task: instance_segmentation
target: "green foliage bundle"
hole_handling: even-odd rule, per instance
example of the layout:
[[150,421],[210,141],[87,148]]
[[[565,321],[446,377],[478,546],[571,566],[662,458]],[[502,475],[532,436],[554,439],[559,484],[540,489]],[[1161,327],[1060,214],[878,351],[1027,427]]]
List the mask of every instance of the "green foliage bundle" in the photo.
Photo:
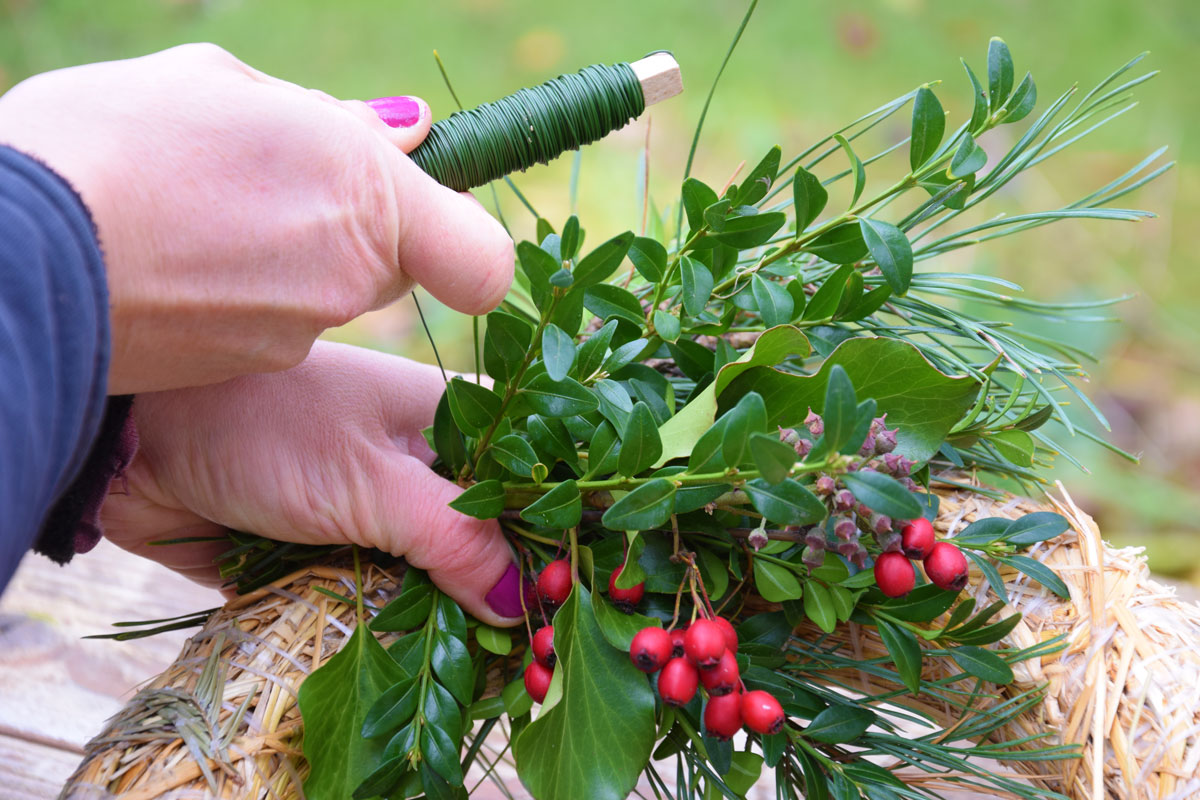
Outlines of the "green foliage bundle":
[[[305,681],[301,693],[311,800],[382,797],[467,797],[466,771],[480,759],[488,775],[498,759],[483,759],[483,739],[499,724],[507,731],[520,780],[538,800],[623,799],[643,777],[656,797],[741,798],[765,770],[774,770],[779,798],[913,798],[936,796],[874,764],[872,756],[890,756],[930,773],[953,771],[965,787],[1024,797],[1061,797],[976,764],[978,760],[1070,758],[1067,747],[995,740],[1003,724],[1040,702],[1035,693],[981,711],[977,699],[1014,678],[1011,665],[1055,651],[1058,641],[1022,651],[995,647],[1018,620],[916,575],[917,587],[897,598],[881,592],[870,564],[896,544],[905,521],[937,516],[935,486],[959,469],[1033,485],[1050,457],[1065,451],[1047,431],[1093,435],[1066,416],[1062,397],[1073,396],[1104,420],[1070,379],[1083,374],[1076,349],[1003,320],[1008,311],[1068,322],[1088,321],[1101,304],[1065,305],[1030,301],[1003,278],[916,267],[946,253],[1068,218],[1136,220],[1147,214],[1110,205],[1168,167],[1152,168],[1156,153],[1110,184],[1062,208],[954,225],[1024,173],[1128,109],[1133,59],[1081,97],[1072,87],[1035,117],[1036,88],[1029,73],[1019,80],[1005,43],[992,39],[982,80],[964,61],[972,116],[953,129],[929,84],[887,103],[786,161],[774,147],[742,179],[719,190],[688,177],[674,210],[646,209],[647,235],[625,232],[589,250],[575,216],[556,229],[539,216],[536,242],[520,242],[518,283],[501,309],[487,316],[480,366],[492,380],[451,379],[428,434],[441,471],[467,489],[452,506],[467,515],[500,520],[528,577],[558,558],[571,564],[571,592],[559,608],[528,592],[529,628],[497,631],[470,619],[418,571],[408,570],[401,593],[370,621],[370,630],[403,633],[386,651],[362,624],[344,650]],[[740,680],[779,699],[787,719],[779,733],[749,733],[737,747],[705,729],[701,698],[668,706],[627,655],[636,632],[718,614],[736,623]],[[1057,514],[1033,514],[1017,521],[981,519],[953,539],[1003,598],[997,563],[1007,564],[1062,595],[1062,580],[1020,550],[1066,530]],[[939,729],[917,735],[901,733],[902,722],[927,720],[880,702],[907,692],[922,693],[961,711],[954,738],[978,743],[972,749],[948,744]],[[877,629],[891,659],[860,662],[826,641],[798,641],[791,634],[806,619],[828,634],[852,622]],[[539,713],[521,679],[533,656],[515,640],[552,621],[557,666]],[[863,135],[906,108],[911,111],[910,136],[870,156],[855,150]],[[881,698],[837,691],[823,674],[853,665],[896,688]],[[888,157],[906,162],[903,177],[878,192],[868,190],[868,168]],[[1005,153],[988,144],[990,130],[1030,120]],[[932,658],[956,665],[949,680],[924,681],[920,664]],[[640,585],[645,596],[623,610],[608,595]],[[846,208],[830,207],[833,185],[849,186]],[[969,311],[991,305],[1004,313],[996,320]],[[486,692],[490,675],[504,677],[500,694]],[[975,694],[955,687],[976,680]]]

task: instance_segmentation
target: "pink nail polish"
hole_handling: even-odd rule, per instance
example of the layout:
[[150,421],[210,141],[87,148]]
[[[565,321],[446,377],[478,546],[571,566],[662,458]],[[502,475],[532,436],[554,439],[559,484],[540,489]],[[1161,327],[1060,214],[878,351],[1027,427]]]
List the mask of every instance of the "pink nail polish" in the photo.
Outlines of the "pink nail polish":
[[395,96],[373,99],[366,102],[389,127],[409,127],[416,124],[420,119],[422,111],[422,104],[414,98],[409,96]]
[[516,564],[510,564],[507,570],[492,589],[485,595],[485,600],[490,608],[500,616],[512,618],[523,616],[521,601],[522,583],[519,570]]

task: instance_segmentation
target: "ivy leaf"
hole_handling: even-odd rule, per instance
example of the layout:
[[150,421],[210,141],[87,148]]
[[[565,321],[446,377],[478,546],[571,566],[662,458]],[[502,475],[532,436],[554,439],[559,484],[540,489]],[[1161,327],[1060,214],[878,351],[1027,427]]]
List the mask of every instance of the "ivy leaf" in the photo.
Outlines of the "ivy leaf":
[[760,478],[747,483],[744,487],[755,508],[769,520],[781,525],[805,525],[820,521],[826,514],[824,503],[803,486],[794,480],[788,479],[773,485]]
[[902,682],[914,695],[920,691],[922,654],[920,646],[915,635],[906,629],[882,619],[875,618],[875,623],[881,639],[896,666]]
[[846,154],[851,166],[851,170],[854,175],[854,183],[853,196],[849,206],[853,207],[857,204],[865,187],[866,180],[865,167],[861,159],[855,152],[847,139],[840,133],[833,136]]
[[544,328],[542,339],[542,355],[547,373],[552,380],[560,381],[566,378],[576,358],[576,350],[573,338],[551,322]]
[[777,436],[757,432],[750,435],[749,450],[755,465],[759,470],[764,480],[770,484],[777,484],[786,478],[797,461],[797,455],[793,447],[781,441]]
[[682,301],[686,312],[692,316],[699,315],[704,309],[711,295],[714,285],[713,275],[701,262],[687,256],[683,256],[680,261],[680,265],[682,285]]
[[312,769],[303,786],[305,796],[314,800],[341,800],[352,795],[359,784],[380,766],[386,743],[378,739],[366,739],[361,734],[368,711],[389,687],[405,679],[406,673],[369,632],[366,625],[358,625],[342,649],[301,683],[298,701],[305,722],[304,755]]
[[491,425],[500,412],[501,400],[494,392],[487,388],[456,376],[451,379],[447,389],[451,414],[460,427],[471,434],[478,435]]
[[911,281],[913,269],[913,254],[911,244],[903,232],[894,225],[870,218],[860,218],[859,222],[863,239],[876,263],[879,267],[892,290],[898,295],[906,294]]
[[807,738],[827,744],[835,744],[853,741],[864,733],[875,721],[875,713],[863,707],[838,704],[829,707],[816,716],[803,732]]
[[663,451],[657,424],[647,404],[639,401],[631,411],[622,436],[622,444],[618,459],[618,471],[623,475],[631,477],[644,470],[657,461]]
[[633,241],[628,252],[628,256],[636,269],[647,281],[654,283],[661,281],[666,271],[668,255],[665,247],[655,239],[643,237],[636,237]]
[[992,652],[973,645],[963,645],[950,649],[949,653],[953,659],[963,671],[972,676],[999,685],[1006,685],[1014,680],[1014,675],[1010,666],[999,656]]
[[605,511],[601,521],[603,525],[611,530],[643,530],[664,524],[669,518],[674,506],[675,484],[666,478],[655,478],[638,487],[618,500]]
[[759,246],[766,243],[786,222],[786,215],[781,212],[766,212],[741,216],[733,216],[726,218],[723,231],[709,235],[716,241],[740,250]]
[[623,800],[632,791],[651,754],[655,736],[655,700],[648,681],[633,665],[627,655],[609,645],[596,623],[590,592],[578,583],[571,595],[555,617],[555,648],[558,659],[557,672],[561,672],[561,697],[557,704],[545,710],[516,737],[514,748],[518,775],[531,794],[544,800],[571,800],[585,797],[591,800]]
[[1008,46],[1000,37],[992,37],[989,42],[988,55],[988,96],[990,110],[994,112],[1002,106],[1012,90],[1014,79],[1014,68],[1012,58]]
[[797,232],[803,232],[820,214],[826,205],[828,198],[828,192],[817,177],[803,168],[798,166],[793,181],[793,200],[797,226]]
[[785,567],[769,562],[764,559],[755,558],[753,567],[755,587],[763,598],[770,602],[781,602],[798,599],[802,596],[803,590],[799,581],[793,571]]
[[777,282],[763,278],[761,274],[756,273],[752,279],[752,292],[759,310],[760,315],[767,327],[773,327],[787,323],[792,319],[794,304],[791,296],[786,289]]
[[575,268],[573,274],[576,286],[589,287],[600,283],[609,277],[620,265],[634,240],[634,233],[627,231],[602,244],[581,259]]
[[459,512],[478,519],[492,519],[497,517],[503,512],[505,501],[505,491],[502,483],[498,480],[486,480],[471,486],[449,503],[450,507]]
[[1063,599],[1070,599],[1070,593],[1066,584],[1055,574],[1051,568],[1040,562],[1026,556],[1012,555],[998,559],[1003,563],[1016,569],[1041,584],[1047,589]]
[[978,383],[970,377],[954,378],[939,372],[913,345],[886,338],[851,338],[838,346],[812,376],[790,374],[759,366],[747,368],[730,382],[726,391],[734,398],[748,391],[757,391],[766,403],[769,424],[791,426],[803,421],[809,407],[821,414],[829,374],[835,364],[843,365],[859,397],[876,399],[879,414],[886,413],[889,424],[899,427],[897,452],[916,461],[923,461],[935,454],[952,427],[969,409],[979,389]]
[[935,94],[926,85],[917,90],[913,107],[910,146],[910,166],[914,172],[935,154],[944,134],[945,126],[945,113]]
[[846,486],[854,495],[856,499],[872,510],[898,520],[911,520],[921,516],[921,505],[912,493],[892,477],[878,472],[861,470],[847,473],[841,477]]
[[567,378],[561,381],[555,381],[547,374],[540,374],[522,389],[521,395],[537,413],[556,418],[568,417],[593,411],[598,407],[598,400],[588,389],[573,379]]
[[581,495],[575,480],[571,479],[560,483],[533,503],[521,510],[520,517],[530,523],[547,527],[565,529],[579,524],[582,516],[582,504]]
[[434,672],[443,685],[451,692],[461,705],[466,706],[471,703],[474,683],[474,673],[470,656],[464,642],[444,630],[437,630],[434,634],[431,662]]
[[947,173],[950,178],[955,179],[970,175],[983,168],[987,161],[987,154],[975,141],[971,134],[964,133],[963,138],[954,155]]
[[515,434],[509,434],[498,439],[489,447],[489,452],[496,462],[516,475],[523,478],[532,477],[534,465],[538,463],[538,458],[531,445],[523,438]]

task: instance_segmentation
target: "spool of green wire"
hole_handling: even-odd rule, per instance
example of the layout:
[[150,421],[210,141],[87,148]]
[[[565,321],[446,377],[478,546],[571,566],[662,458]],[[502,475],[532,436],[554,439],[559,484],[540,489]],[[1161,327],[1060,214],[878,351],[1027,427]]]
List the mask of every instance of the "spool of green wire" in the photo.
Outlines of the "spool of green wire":
[[409,154],[416,164],[442,184],[459,191],[482,186],[513,171],[522,171],[537,163],[546,163],[565,152],[598,140],[640,115],[647,105],[681,91],[677,64],[669,54],[657,53],[632,64],[595,65],[466,111],[462,111],[434,124],[426,140]]

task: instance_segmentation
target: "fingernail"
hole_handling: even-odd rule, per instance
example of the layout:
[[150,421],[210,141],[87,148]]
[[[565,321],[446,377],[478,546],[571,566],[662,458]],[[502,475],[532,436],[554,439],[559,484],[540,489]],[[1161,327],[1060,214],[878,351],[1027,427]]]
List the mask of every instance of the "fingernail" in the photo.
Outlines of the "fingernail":
[[490,608],[499,616],[512,618],[524,616],[521,601],[521,585],[520,572],[516,564],[510,564],[504,574],[486,595],[485,600]]
[[391,127],[409,127],[415,125],[420,119],[422,111],[422,103],[410,96],[394,96],[374,99],[365,101],[376,113],[384,123]]

